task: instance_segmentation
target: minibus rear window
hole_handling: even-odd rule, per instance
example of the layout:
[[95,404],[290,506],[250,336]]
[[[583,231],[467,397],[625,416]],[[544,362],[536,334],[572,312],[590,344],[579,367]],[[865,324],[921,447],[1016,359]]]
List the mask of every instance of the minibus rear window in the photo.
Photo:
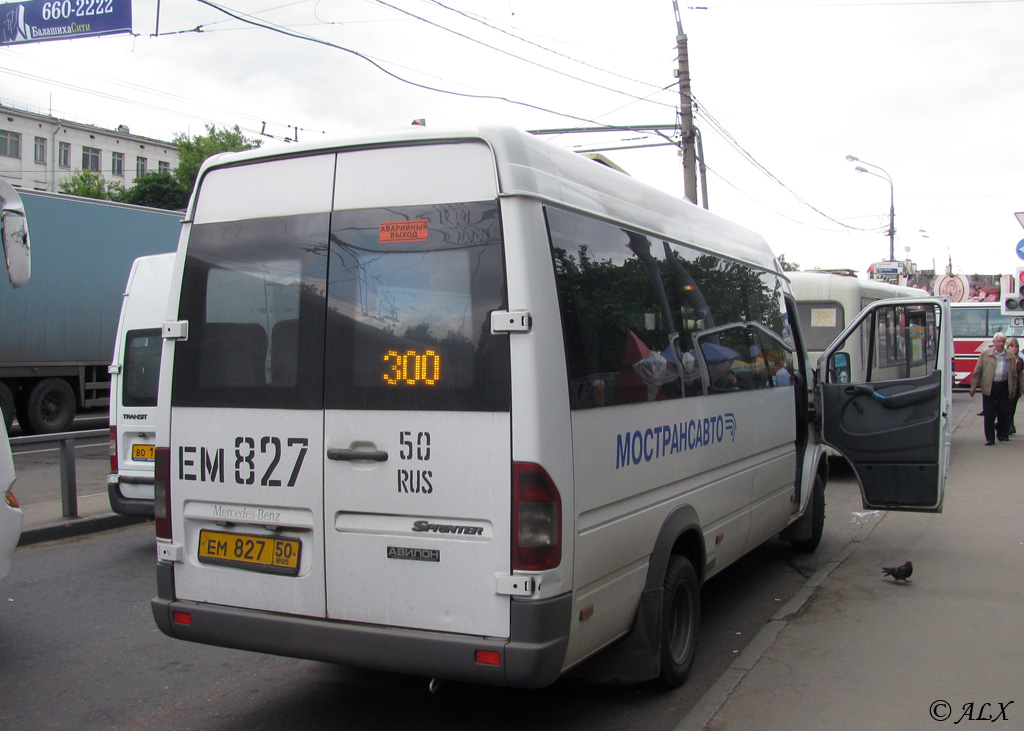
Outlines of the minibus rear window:
[[327,243],[329,216],[325,213],[194,225],[189,239],[178,317],[188,322],[188,334],[175,347],[172,403],[177,406],[312,409],[323,408],[323,352]]
[[122,382],[122,405],[132,407],[151,407],[157,405],[157,396],[162,346],[163,344],[160,329],[130,330],[125,337],[125,352]]
[[812,352],[825,350],[845,328],[844,310],[841,304],[835,301],[819,302],[811,302],[803,301],[797,303],[798,314],[803,331],[807,341],[807,348]]

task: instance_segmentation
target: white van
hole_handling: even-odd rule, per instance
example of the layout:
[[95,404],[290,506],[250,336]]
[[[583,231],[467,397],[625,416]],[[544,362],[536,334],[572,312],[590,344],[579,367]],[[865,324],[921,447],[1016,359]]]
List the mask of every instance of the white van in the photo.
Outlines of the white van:
[[126,515],[153,516],[153,492],[157,394],[162,348],[161,326],[165,319],[175,253],[139,257],[132,265],[123,298],[110,373],[110,472],[108,476],[108,494],[112,511]]
[[[204,164],[185,220],[172,281],[159,393],[155,499],[159,594],[151,604],[161,631],[184,640],[441,678],[526,687],[547,685],[585,661],[593,677],[677,685],[687,676],[697,647],[701,583],[780,531],[800,549],[813,550],[821,536],[827,466],[817,429],[859,468],[866,505],[940,511],[949,437],[949,351],[945,300],[909,300],[862,313],[862,324],[874,328],[880,313],[924,324],[925,332],[885,331],[888,346],[923,356],[907,378],[819,388],[818,425],[811,420],[804,374],[809,372],[788,282],[763,238],[611,169],[510,128],[481,128],[449,133],[424,128],[327,145],[270,149],[220,156]],[[793,369],[787,386],[772,375],[780,359]]]

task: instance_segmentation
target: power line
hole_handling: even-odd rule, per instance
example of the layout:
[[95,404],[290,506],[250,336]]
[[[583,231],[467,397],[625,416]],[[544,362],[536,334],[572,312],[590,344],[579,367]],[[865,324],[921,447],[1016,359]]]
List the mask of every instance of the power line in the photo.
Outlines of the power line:
[[465,34],[437,23],[391,4],[383,0],[374,0],[379,4],[406,15],[431,26],[455,35],[459,37],[515,59],[542,69],[603,90],[629,97],[638,101],[647,101],[651,103],[674,109],[674,105],[653,101],[647,98],[642,98],[628,92],[621,91],[596,82],[593,82],[553,68],[505,50],[498,48],[479,39],[473,38]]
[[688,6],[687,10],[715,10],[788,9],[792,8],[807,9],[851,8],[872,7],[897,7],[920,6],[1003,4],[1020,4],[1023,0],[893,0],[876,2],[794,3],[770,4],[751,4],[720,6],[713,5],[697,6]]
[[288,30],[278,26],[270,25],[242,15],[238,12],[218,5],[208,0],[197,0],[200,2],[242,22],[290,37],[314,43],[346,52],[366,61],[385,74],[403,83],[426,90],[466,98],[500,101],[575,120],[595,124],[601,124],[593,120],[564,112],[560,112],[526,102],[498,95],[474,94],[438,88],[407,79],[391,71],[363,53],[322,39]]
[[457,14],[467,19],[484,25],[492,29],[545,51],[596,70],[612,75],[631,82],[651,87],[659,88],[656,84],[632,78],[594,65],[547,47],[497,26],[483,18],[449,6],[442,3],[437,0],[424,0]]
[[748,162],[771,180],[781,187],[801,203],[829,221],[848,229],[859,231],[873,231],[873,228],[863,228],[851,225],[829,215],[815,206],[787,185],[753,156],[749,151],[745,149],[725,127],[707,111],[702,104],[695,104],[695,113],[708,122],[712,130],[721,137]]

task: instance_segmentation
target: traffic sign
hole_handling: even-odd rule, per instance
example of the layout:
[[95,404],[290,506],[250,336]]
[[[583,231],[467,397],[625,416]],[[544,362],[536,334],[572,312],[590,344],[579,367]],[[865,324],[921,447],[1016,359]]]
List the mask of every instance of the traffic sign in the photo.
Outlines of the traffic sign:
[[1024,260],[1024,238],[1016,244],[1016,253],[1020,259]]

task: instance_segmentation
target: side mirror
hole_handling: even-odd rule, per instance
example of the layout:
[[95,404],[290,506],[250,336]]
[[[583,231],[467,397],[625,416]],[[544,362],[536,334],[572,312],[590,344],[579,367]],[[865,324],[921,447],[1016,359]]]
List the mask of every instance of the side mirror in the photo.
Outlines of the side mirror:
[[845,384],[850,382],[851,378],[851,370],[849,353],[840,352],[835,354],[830,358],[829,367],[829,382]]
[[31,274],[31,255],[27,220],[23,203],[17,191],[6,180],[0,179],[0,230],[9,278],[13,287],[18,288],[28,282]]

